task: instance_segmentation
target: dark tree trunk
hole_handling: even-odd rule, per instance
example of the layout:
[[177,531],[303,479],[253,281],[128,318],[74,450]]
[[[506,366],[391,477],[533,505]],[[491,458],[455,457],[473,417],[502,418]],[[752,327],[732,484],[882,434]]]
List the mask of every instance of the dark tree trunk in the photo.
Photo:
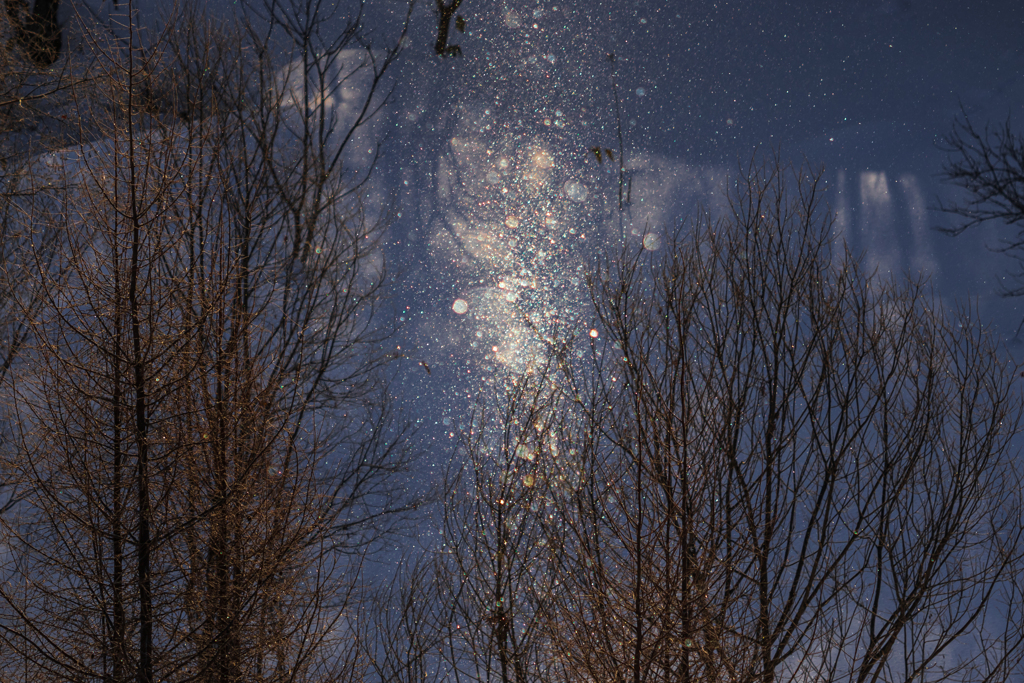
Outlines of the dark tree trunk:
[[435,52],[440,56],[452,55],[458,46],[449,46],[449,30],[451,21],[462,0],[453,0],[450,5],[445,5],[443,0],[436,0],[437,8],[439,15],[438,37],[435,46]]

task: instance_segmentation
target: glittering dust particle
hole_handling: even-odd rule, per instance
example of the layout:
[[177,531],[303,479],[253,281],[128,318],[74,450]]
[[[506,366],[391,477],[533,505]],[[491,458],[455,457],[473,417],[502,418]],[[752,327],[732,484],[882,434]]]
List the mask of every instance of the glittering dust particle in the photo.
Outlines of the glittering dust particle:
[[515,456],[520,459],[533,462],[536,456],[535,451],[525,444],[519,444],[515,450]]
[[577,202],[582,202],[586,200],[588,196],[588,189],[583,183],[573,180],[567,180],[563,186],[563,193],[571,200]]

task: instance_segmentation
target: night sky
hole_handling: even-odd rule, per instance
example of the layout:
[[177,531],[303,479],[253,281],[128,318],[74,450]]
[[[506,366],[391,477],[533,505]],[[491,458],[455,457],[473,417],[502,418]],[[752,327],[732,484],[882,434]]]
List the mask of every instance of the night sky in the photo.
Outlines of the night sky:
[[[951,220],[929,208],[956,193],[938,179],[946,155],[937,146],[962,108],[978,125],[1024,114],[1024,8],[1013,2],[585,2],[505,3],[464,0],[468,34],[457,35],[464,58],[440,60],[432,52],[435,20],[424,4],[418,8],[387,125],[390,133],[381,180],[398,178],[402,215],[393,228],[387,257],[400,278],[401,340],[411,359],[400,376],[405,403],[419,418],[435,462],[442,462],[473,398],[501,370],[521,371],[539,351],[536,337],[563,324],[578,334],[589,328],[585,275],[602,249],[654,247],[700,205],[721,211],[723,185],[750,159],[779,151],[784,158],[823,170],[838,237],[881,274],[928,276],[940,297],[977,297],[983,316],[1011,339],[1024,307],[999,296],[999,277],[1013,264],[991,251],[1007,228],[995,225],[954,239],[933,229]],[[619,212],[616,165],[592,157],[595,145],[618,155],[620,121],[630,202]]]
[[[933,229],[952,223],[930,207],[957,194],[938,178],[946,155],[937,146],[962,109],[977,125],[1024,120],[1024,6],[1011,0],[888,0],[773,2],[586,0],[462,0],[467,32],[450,35],[463,56],[443,59],[434,54],[437,24],[433,0],[420,0],[415,9],[405,51],[391,73],[394,94],[375,125],[383,150],[368,193],[371,207],[395,202],[396,219],[387,233],[384,254],[394,285],[387,313],[400,330],[392,342],[404,358],[393,366],[395,394],[418,428],[425,471],[437,471],[454,451],[456,434],[476,396],[493,389],[505,374],[524,371],[543,351],[545,335],[590,333],[585,279],[599,252],[626,248],[654,250],[700,206],[721,212],[727,180],[752,159],[773,154],[823,171],[837,235],[878,274],[925,276],[944,300],[970,295],[1011,346],[1024,306],[999,296],[999,279],[1013,264],[991,250],[1008,228],[993,225],[954,239]],[[406,11],[399,0],[370,0],[362,24],[377,46],[393,39]],[[223,13],[234,4],[209,1],[211,12]],[[625,201],[619,209],[619,160]],[[142,15],[156,16],[154,3]]]

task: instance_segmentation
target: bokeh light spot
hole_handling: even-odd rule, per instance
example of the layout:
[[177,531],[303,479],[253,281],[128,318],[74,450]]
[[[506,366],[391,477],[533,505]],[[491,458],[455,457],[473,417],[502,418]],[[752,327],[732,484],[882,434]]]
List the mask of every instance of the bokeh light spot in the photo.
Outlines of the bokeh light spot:
[[564,183],[563,188],[564,193],[571,201],[582,202],[586,200],[588,196],[588,190],[586,185],[575,180],[569,180]]

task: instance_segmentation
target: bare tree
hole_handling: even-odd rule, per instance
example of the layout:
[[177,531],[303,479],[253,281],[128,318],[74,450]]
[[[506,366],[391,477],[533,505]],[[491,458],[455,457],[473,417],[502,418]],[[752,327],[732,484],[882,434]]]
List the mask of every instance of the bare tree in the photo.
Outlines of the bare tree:
[[996,250],[1009,255],[1017,261],[1017,270],[1012,274],[1018,285],[1005,287],[1004,293],[1008,296],[1024,295],[1024,228],[1024,137],[1014,133],[1009,118],[1000,126],[986,126],[979,131],[964,113],[955,122],[952,130],[939,147],[950,156],[942,171],[942,178],[948,183],[965,189],[968,194],[963,202],[939,203],[938,209],[962,219],[960,223],[943,231],[957,236],[988,221],[1000,221],[1017,229],[1016,235],[1006,239]]
[[920,285],[866,279],[848,254],[834,254],[817,176],[769,165],[751,167],[733,188],[731,214],[717,222],[704,215],[661,252],[608,258],[590,281],[597,321],[588,361],[559,350],[572,415],[566,438],[583,473],[580,487],[552,490],[565,529],[559,599],[546,634],[565,680],[652,681],[990,681],[1020,675],[1022,645],[1020,480],[1012,442],[1022,411],[1013,371],[970,310],[941,311]]
[[87,64],[69,58],[47,69],[40,69],[23,48],[21,41],[25,8],[13,0],[8,0],[5,11],[0,11],[0,265],[0,311],[4,320],[0,333],[0,377],[9,370],[26,338],[27,329],[19,313],[19,307],[36,298],[29,257],[32,252],[54,255],[57,248],[53,234],[45,231],[43,222],[33,223],[29,216],[34,212],[46,212],[50,199],[45,196],[59,190],[53,184],[60,179],[39,158],[46,148],[34,142],[34,138],[61,137],[68,129],[66,120],[57,113],[70,104],[73,87],[83,91],[94,77]]
[[564,477],[560,452],[561,412],[556,410],[561,398],[553,363],[540,363],[525,374],[499,380],[493,396],[485,394],[461,435],[463,440],[455,461],[463,464],[449,476],[440,543],[435,564],[441,609],[440,621],[448,667],[472,680],[496,680],[505,683],[524,683],[548,678],[550,661],[545,634],[548,607],[558,589],[561,553],[551,491]]
[[449,664],[452,659],[450,651],[446,654],[448,626],[445,620],[451,610],[439,597],[448,595],[448,589],[439,584],[445,575],[434,571],[434,555],[428,552],[416,555],[415,550],[407,549],[405,555],[413,559],[401,563],[388,583],[377,590],[362,612],[356,639],[360,644],[366,664],[361,680],[377,683],[438,683],[451,679],[456,672]]
[[[25,362],[9,384],[16,449],[5,458],[5,469],[25,486],[25,497],[3,523],[6,547],[19,549],[4,559],[0,623],[7,649],[4,677],[31,680],[320,680],[350,675],[358,660],[343,627],[356,593],[352,575],[360,554],[407,506],[396,498],[390,476],[405,469],[407,453],[387,402],[374,315],[386,275],[374,243],[384,225],[367,216],[359,190],[369,170],[354,178],[342,172],[346,149],[382,104],[382,73],[397,53],[361,49],[358,18],[326,45],[320,42],[323,17],[311,1],[283,9],[271,2],[262,18],[224,36],[214,24],[191,25],[190,42],[141,46],[133,29],[127,50],[103,54],[111,90],[104,138],[58,155],[69,191],[57,197],[50,216],[66,247],[57,273],[36,260],[45,305],[26,309],[34,333]],[[370,74],[354,119],[342,122],[332,105],[332,94],[364,70]],[[152,95],[169,74],[189,116],[166,115]],[[297,71],[282,79],[276,75],[282,48],[292,49]]]
[[[72,87],[87,88],[92,77],[88,65],[67,60],[46,70],[39,69],[18,46],[14,29],[5,13],[0,12],[0,380],[6,378],[29,340],[31,327],[24,312],[37,310],[43,303],[36,269],[41,264],[59,271],[61,245],[58,231],[49,229],[50,223],[43,217],[52,213],[55,197],[63,191],[61,173],[56,173],[39,142],[61,138],[68,130],[67,122],[58,114],[71,100]],[[6,510],[18,499],[18,489],[5,479],[0,510]],[[0,431],[0,449],[6,448],[11,430],[5,423]]]

